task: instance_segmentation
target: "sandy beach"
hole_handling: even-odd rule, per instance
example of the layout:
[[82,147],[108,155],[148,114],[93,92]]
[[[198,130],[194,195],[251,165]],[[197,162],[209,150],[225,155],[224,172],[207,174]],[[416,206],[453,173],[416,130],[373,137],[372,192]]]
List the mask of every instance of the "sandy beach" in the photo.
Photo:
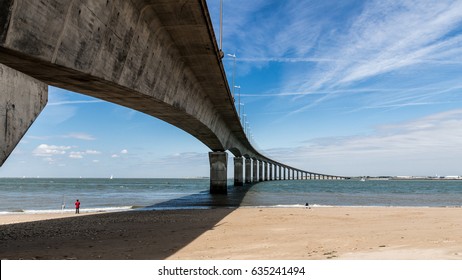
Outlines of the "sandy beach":
[[333,207],[329,208],[254,208],[128,212],[89,214],[40,214],[28,215],[20,214],[0,216],[0,259],[7,259],[280,259],[412,259],[462,259],[462,208],[433,208]]

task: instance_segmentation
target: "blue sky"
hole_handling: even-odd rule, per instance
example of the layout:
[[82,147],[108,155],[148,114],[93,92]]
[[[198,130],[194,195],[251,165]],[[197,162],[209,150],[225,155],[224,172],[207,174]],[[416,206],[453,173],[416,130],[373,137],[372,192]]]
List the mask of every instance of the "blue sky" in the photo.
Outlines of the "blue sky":
[[[226,54],[236,54],[236,69],[235,84],[240,86],[241,101],[248,119],[256,146],[269,156],[286,163],[309,171],[341,175],[461,175],[462,143],[462,1],[366,1],[224,0],[224,18],[223,49]],[[162,121],[122,107],[56,88],[50,88],[49,103],[0,171],[0,176],[87,177],[183,177],[208,176],[208,148],[188,134]],[[209,8],[218,38],[219,0],[207,0]],[[225,55],[224,63],[231,86],[234,59]]]

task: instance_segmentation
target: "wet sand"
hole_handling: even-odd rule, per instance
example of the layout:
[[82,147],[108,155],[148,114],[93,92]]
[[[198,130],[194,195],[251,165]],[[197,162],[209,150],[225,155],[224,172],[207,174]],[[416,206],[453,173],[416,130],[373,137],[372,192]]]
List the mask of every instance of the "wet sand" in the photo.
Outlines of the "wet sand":
[[436,208],[335,207],[331,208],[255,208],[188,210],[103,213],[92,215],[58,214],[0,215],[0,259],[256,259],[312,259],[316,260],[333,259],[462,259],[462,208]]

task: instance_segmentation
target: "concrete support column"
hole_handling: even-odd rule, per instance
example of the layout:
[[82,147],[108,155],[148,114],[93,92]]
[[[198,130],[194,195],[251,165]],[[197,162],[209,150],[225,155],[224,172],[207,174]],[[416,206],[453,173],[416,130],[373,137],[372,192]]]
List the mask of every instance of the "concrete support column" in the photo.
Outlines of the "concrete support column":
[[48,89],[47,85],[24,74],[1,64],[0,65],[0,167],[4,163],[36,118],[46,105],[48,98]]
[[259,181],[262,182],[264,180],[263,167],[264,162],[260,160],[259,163]]
[[253,182],[258,182],[258,160],[254,159],[253,160]]
[[245,161],[245,183],[248,184],[252,182],[252,176],[251,178],[252,171],[251,173],[252,168],[251,163],[252,165],[252,162],[250,158],[246,158]]
[[243,186],[243,158],[241,157],[235,157],[234,160],[234,186]]
[[283,174],[283,180],[287,180],[287,175],[286,171],[287,171],[285,167],[282,169],[284,169],[283,172],[284,176]]
[[278,174],[278,180],[282,180],[283,179],[282,172],[282,167],[280,166],[278,166],[278,171],[279,169]]
[[269,163],[267,162],[265,162],[265,181],[268,181],[269,179]]
[[272,181],[274,177],[273,176],[273,164],[270,163],[269,166],[269,180]]
[[296,171],[297,175],[296,174],[296,179],[299,180],[300,179],[299,176],[299,171]]
[[210,193],[215,194],[227,194],[227,172],[228,154],[225,152],[209,152],[210,172]]

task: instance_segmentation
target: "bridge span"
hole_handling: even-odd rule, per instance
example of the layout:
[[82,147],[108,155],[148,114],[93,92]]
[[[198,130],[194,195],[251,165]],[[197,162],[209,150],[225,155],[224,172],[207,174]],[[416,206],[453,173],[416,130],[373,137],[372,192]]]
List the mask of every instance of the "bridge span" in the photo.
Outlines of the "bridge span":
[[234,184],[238,186],[247,183],[270,180],[305,179],[345,179],[345,177],[314,173],[289,166],[263,155],[252,146],[242,127],[227,80],[222,61],[222,53],[217,45],[210,17],[205,0],[161,0],[157,1],[147,0],[2,0],[0,4],[0,165],[2,165],[47,103],[47,86],[51,85],[88,95],[134,109],[163,120],[191,134],[210,148],[210,192],[215,193],[227,193],[227,150],[234,155]]

